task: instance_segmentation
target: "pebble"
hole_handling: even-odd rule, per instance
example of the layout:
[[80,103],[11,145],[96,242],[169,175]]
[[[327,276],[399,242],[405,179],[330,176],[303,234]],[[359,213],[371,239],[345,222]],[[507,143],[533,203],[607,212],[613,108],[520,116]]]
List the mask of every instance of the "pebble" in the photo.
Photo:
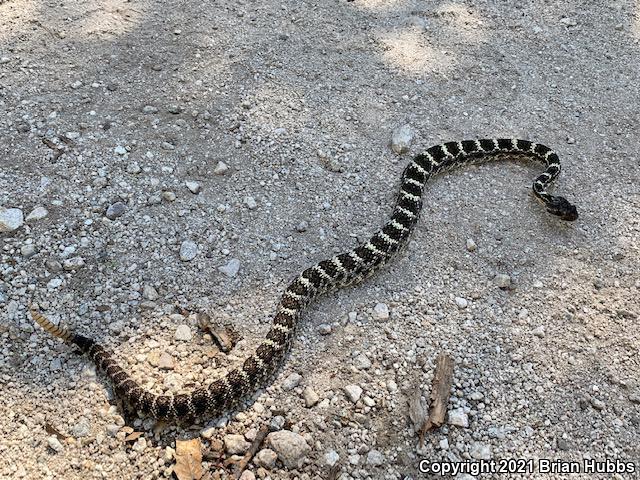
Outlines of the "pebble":
[[256,455],[254,460],[257,466],[260,466],[268,469],[272,469],[275,465],[277,458],[276,452],[268,448],[266,448],[259,451]]
[[123,155],[127,154],[127,151],[125,147],[120,145],[119,145],[114,148],[114,153],[115,153],[119,155]]
[[285,418],[284,417],[280,415],[275,415],[271,420],[269,424],[269,429],[272,431],[276,431],[281,430],[284,426],[285,422]]
[[297,468],[310,450],[310,448],[305,439],[300,435],[288,430],[282,430],[270,433],[267,437],[266,442],[269,447],[276,453],[278,457],[287,468]]
[[388,319],[390,315],[388,305],[384,303],[377,303],[374,308],[373,313],[373,317],[378,320],[384,320]]
[[343,388],[348,398],[354,403],[355,403],[359,400],[361,396],[363,391],[361,387],[359,385],[351,384],[353,385],[348,385]]
[[249,442],[246,441],[243,435],[237,434],[229,434],[224,436],[223,440],[224,442],[225,450],[228,454],[235,455],[239,455],[243,454],[247,451],[250,446]]
[[85,260],[81,257],[73,257],[71,258],[65,259],[63,262],[63,266],[64,270],[69,271],[73,271],[82,268],[85,264]]
[[141,168],[138,163],[134,161],[129,163],[126,168],[127,173],[133,174],[137,174],[141,172]]
[[[167,352],[163,352],[160,356],[158,360],[158,366],[159,368],[169,370],[174,369],[174,361],[172,355]],[[176,333],[176,339],[177,337],[177,331]]]
[[51,289],[55,289],[61,286],[63,282],[62,279],[58,278],[52,278],[47,284],[47,288]]
[[474,442],[471,446],[469,454],[475,459],[480,460],[491,460],[492,456],[491,446],[478,442]]
[[194,241],[186,240],[181,243],[179,255],[181,261],[190,261],[194,259],[197,255],[198,247]]
[[494,279],[494,282],[498,287],[502,289],[506,289],[510,287],[511,283],[511,278],[509,275],[503,274],[497,274]]
[[457,409],[450,410],[448,414],[448,423],[452,425],[464,428],[468,428],[469,424],[468,416],[461,407]]
[[308,228],[308,222],[304,221],[301,221],[296,227],[296,231],[300,233],[305,232]]
[[33,222],[41,220],[47,217],[48,215],[48,211],[45,207],[39,206],[35,208],[27,215],[26,220],[26,222]]
[[218,270],[226,276],[230,278],[234,278],[238,274],[240,267],[240,260],[233,258],[226,265],[218,267]]
[[157,300],[159,297],[159,295],[157,291],[153,286],[149,285],[145,285],[143,288],[143,292],[142,293],[144,298],[148,300],[153,301]]
[[329,467],[333,467],[338,461],[340,457],[338,453],[334,450],[330,450],[329,452],[325,453],[324,458],[325,462]]
[[58,453],[62,452],[64,449],[63,445],[60,442],[55,435],[54,435],[47,437],[47,442],[49,447],[53,450]]
[[309,386],[306,386],[303,392],[303,397],[305,402],[305,406],[308,408],[312,407],[318,403],[319,399],[319,397],[317,393]]
[[545,335],[545,327],[543,326],[539,326],[532,330],[532,334],[540,338],[544,337]]
[[71,428],[71,434],[76,438],[86,437],[90,434],[91,430],[90,424],[86,418],[83,418]]
[[455,297],[455,302],[458,307],[458,308],[462,309],[467,308],[468,304],[468,301],[465,299],[461,297]]
[[244,198],[243,203],[246,205],[249,210],[254,210],[256,207],[257,209],[257,203],[253,196],[248,196]]
[[288,376],[285,379],[282,383],[282,387],[285,391],[289,391],[298,386],[300,383],[302,379],[301,375],[297,373],[293,373]]
[[395,153],[400,154],[406,153],[409,149],[411,145],[414,135],[413,129],[407,124],[401,126],[396,128],[392,133],[391,142],[391,148]]
[[20,251],[21,255],[25,258],[29,258],[33,256],[37,253],[37,250],[34,244],[28,244],[21,246]]
[[255,475],[252,471],[248,470],[244,470],[241,475],[240,474],[239,480],[256,480],[256,476]]
[[190,191],[194,194],[198,194],[200,193],[202,189],[201,185],[197,182],[193,181],[186,181],[185,184]]
[[8,208],[0,207],[0,232],[8,232],[13,231],[17,229],[22,226],[24,222],[22,210],[17,208]]
[[594,408],[598,410],[602,410],[605,408],[606,404],[602,401],[598,399],[594,398],[591,399],[591,404]]
[[374,467],[383,465],[385,461],[385,458],[383,454],[377,450],[373,449],[368,452],[366,459],[366,463],[369,465],[374,466]]
[[145,438],[146,437],[139,437],[132,447],[132,449],[140,453],[144,451],[147,447],[147,442]]
[[171,191],[165,191],[163,192],[162,193],[162,198],[166,201],[171,202],[175,201],[177,197],[175,193]]
[[318,330],[321,335],[327,335],[331,334],[332,330],[332,329],[331,325],[325,323],[318,325]]
[[358,355],[355,359],[355,367],[360,370],[366,370],[372,367],[372,363],[368,357],[363,353]]
[[116,219],[124,214],[126,209],[126,205],[122,202],[115,202],[108,207],[106,211],[106,217],[112,220]]
[[227,164],[221,161],[219,161],[216,166],[214,170],[214,174],[217,175],[224,175],[228,172],[229,168]]
[[190,341],[192,338],[192,334],[191,330],[189,326],[185,324],[182,324],[177,327],[175,334],[175,339],[177,340],[186,341]]
[[477,246],[473,239],[470,239],[470,238],[466,240],[466,249],[470,252],[472,252],[476,250],[477,248]]
[[142,112],[146,114],[154,114],[158,112],[158,108],[151,105],[147,105],[143,107]]
[[50,258],[45,261],[45,267],[51,272],[55,273],[61,271],[63,267],[61,263],[55,259]]

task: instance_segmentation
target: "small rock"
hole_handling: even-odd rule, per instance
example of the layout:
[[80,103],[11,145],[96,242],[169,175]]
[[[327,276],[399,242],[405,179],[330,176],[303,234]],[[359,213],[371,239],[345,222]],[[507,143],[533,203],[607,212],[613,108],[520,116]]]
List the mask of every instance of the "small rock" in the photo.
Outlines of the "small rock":
[[388,306],[384,303],[377,303],[374,308],[373,315],[374,318],[378,320],[384,320],[388,319],[390,315]]
[[601,410],[605,409],[606,404],[602,401],[598,399],[594,398],[591,398],[591,405],[597,410]]
[[63,268],[63,267],[61,263],[55,259],[51,258],[50,258],[45,261],[45,266],[50,272],[55,273],[60,272]]
[[158,108],[150,105],[147,105],[143,107],[142,112],[145,114],[154,114],[158,112]]
[[124,214],[126,209],[126,205],[122,202],[115,202],[108,207],[106,211],[106,217],[112,220],[116,219]]
[[383,465],[385,461],[385,459],[382,453],[377,450],[373,449],[368,452],[366,459],[366,463],[369,465],[374,466],[374,467]]
[[63,445],[60,442],[55,435],[54,435],[47,437],[47,443],[49,447],[53,450],[58,453],[62,452],[64,449]]
[[327,335],[331,334],[332,330],[332,329],[331,325],[323,323],[318,326],[318,330],[321,335]]
[[510,287],[511,283],[511,279],[509,275],[503,274],[497,274],[494,279],[494,282],[498,287],[502,289],[506,289]]
[[451,410],[448,413],[448,423],[452,425],[464,428],[468,428],[469,424],[468,416],[461,407],[457,409]]
[[197,255],[198,247],[194,241],[186,240],[181,243],[180,249],[180,253],[179,251],[180,260],[185,261],[190,261],[194,259]]
[[48,215],[48,210],[41,206],[39,206],[35,208],[27,215],[26,220],[26,222],[33,222],[41,220],[47,217]]
[[230,278],[234,278],[238,274],[240,267],[240,261],[234,258],[229,261],[226,265],[218,267],[218,270],[225,275]]
[[63,262],[63,266],[64,270],[69,271],[73,271],[82,268],[85,264],[84,259],[81,257],[73,257],[71,258],[65,259]]
[[545,327],[543,326],[539,326],[532,330],[532,334],[540,338],[544,337],[545,335]]
[[[174,362],[173,358],[170,353],[164,352],[160,355],[158,362],[158,367],[162,369],[170,370],[174,368]],[[176,339],[177,337],[177,331],[176,333]]]
[[355,403],[359,400],[361,396],[363,391],[361,387],[359,385],[351,384],[353,385],[348,385],[343,388],[348,398],[354,403]]
[[119,145],[114,148],[114,153],[116,153],[118,155],[123,155],[127,154],[127,149],[123,146]]
[[276,431],[281,430],[284,426],[285,422],[285,418],[284,417],[280,415],[275,415],[271,420],[269,424],[269,429],[272,431]]
[[466,240],[466,249],[470,252],[472,252],[476,250],[477,248],[477,246],[473,239],[470,239],[470,238]]
[[263,467],[267,469],[272,469],[275,465],[277,458],[276,452],[268,448],[266,448],[259,451],[256,455],[254,460],[257,466]]
[[391,143],[391,148],[395,153],[400,154],[406,153],[409,149],[411,145],[414,135],[412,128],[407,123],[395,129],[392,134]]
[[388,392],[391,393],[395,393],[398,391],[398,387],[396,382],[394,380],[390,380],[386,382],[386,387]]
[[282,388],[287,391],[291,390],[300,384],[302,377],[300,374],[294,372],[285,378],[285,379],[282,383]]
[[63,282],[62,279],[58,278],[52,278],[47,284],[47,288],[51,289],[55,289],[61,286]]
[[134,161],[129,163],[126,168],[127,173],[133,174],[137,174],[141,172],[141,168],[138,163]]
[[269,447],[275,451],[278,457],[287,468],[296,468],[300,466],[304,458],[310,450],[310,447],[302,436],[296,433],[286,430],[279,431],[270,433],[267,437],[266,442]]
[[492,453],[490,445],[483,444],[479,442],[474,442],[471,446],[469,454],[475,459],[480,460],[490,460],[492,457]]
[[319,397],[317,393],[309,386],[306,386],[303,392],[303,397],[305,402],[305,406],[308,408],[313,407],[319,401]]
[[244,470],[241,475],[240,474],[239,480],[256,480],[256,476],[255,475],[252,471],[248,470]]
[[250,446],[249,442],[246,441],[243,435],[235,434],[229,434],[225,435],[223,439],[226,452],[231,455],[242,455],[247,451]]
[[369,369],[372,365],[372,363],[368,357],[364,354],[362,353],[355,358],[355,367],[360,370],[365,370]]
[[458,307],[458,308],[462,309],[467,308],[468,304],[468,301],[465,299],[461,297],[455,297],[455,302]]
[[33,256],[37,253],[37,250],[34,244],[28,244],[21,246],[20,251],[21,255],[25,258],[29,258]]
[[330,467],[332,467],[338,462],[339,458],[339,454],[334,450],[332,450],[326,453],[325,453],[324,457],[325,463]]
[[301,221],[296,227],[296,231],[300,233],[305,232],[308,228],[308,222],[304,221]]
[[153,301],[157,300],[159,297],[159,295],[157,291],[153,286],[149,285],[145,285],[143,288],[143,292],[142,293],[144,298],[148,300]]
[[8,232],[13,231],[17,229],[22,226],[24,222],[22,210],[17,208],[8,208],[0,207],[0,232]]
[[447,438],[444,438],[439,441],[439,446],[441,450],[448,450],[449,448],[449,442]]
[[186,181],[185,184],[190,191],[194,194],[198,194],[200,193],[202,189],[201,185],[197,182],[193,181]]
[[247,207],[250,210],[254,210],[256,207],[257,209],[257,203],[255,199],[251,196],[248,196],[244,198],[243,202]]
[[221,161],[219,161],[216,166],[214,170],[214,174],[217,175],[223,175],[227,173],[229,169],[228,165]]
[[177,327],[175,334],[175,339],[177,340],[186,341],[190,341],[192,338],[192,334],[191,330],[189,326],[185,324],[182,324]]
[[166,191],[162,192],[162,198],[166,201],[170,202],[174,202],[175,201],[177,197],[175,193],[171,191]]
[[83,418],[71,428],[71,434],[76,438],[86,437],[90,434],[91,430],[90,424],[86,418]]
[[146,438],[142,436],[137,439],[132,448],[134,450],[140,453],[144,451],[147,447],[147,443]]

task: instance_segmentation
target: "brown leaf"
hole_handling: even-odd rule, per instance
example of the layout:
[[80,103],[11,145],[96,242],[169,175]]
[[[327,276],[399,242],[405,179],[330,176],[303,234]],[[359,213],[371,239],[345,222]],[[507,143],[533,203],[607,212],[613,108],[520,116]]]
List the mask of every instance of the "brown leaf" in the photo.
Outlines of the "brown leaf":
[[178,480],[200,480],[203,475],[201,446],[199,438],[191,440],[176,440],[176,453],[175,451],[176,464],[173,470]]
[[46,432],[50,435],[55,435],[59,441],[64,441],[66,440],[66,436],[64,435],[52,425],[48,423],[45,423],[45,428]]

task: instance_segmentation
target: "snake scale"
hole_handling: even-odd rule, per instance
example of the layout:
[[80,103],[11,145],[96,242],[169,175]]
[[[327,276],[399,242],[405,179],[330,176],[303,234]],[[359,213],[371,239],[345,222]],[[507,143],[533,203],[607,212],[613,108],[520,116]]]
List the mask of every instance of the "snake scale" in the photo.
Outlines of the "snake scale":
[[545,145],[517,139],[482,139],[446,143],[433,146],[413,158],[403,171],[399,193],[390,220],[365,242],[350,250],[332,257],[306,269],[288,285],[281,298],[269,332],[257,348],[242,364],[211,383],[187,393],[172,395],[155,395],[145,390],[120,367],[111,352],[92,339],[76,333],[67,328],[55,325],[33,308],[31,313],[35,321],[51,334],[77,347],[91,358],[113,383],[116,395],[140,415],[163,419],[191,420],[205,416],[217,416],[230,409],[238,402],[270,382],[278,371],[291,347],[302,312],[312,300],[333,289],[359,283],[386,264],[406,246],[421,212],[423,190],[428,180],[435,175],[466,164],[501,158],[532,159],[542,163],[546,169],[533,182],[533,194],[546,208],[549,213],[567,221],[577,220],[577,209],[563,197],[550,195],[546,189],[561,172],[558,155]]

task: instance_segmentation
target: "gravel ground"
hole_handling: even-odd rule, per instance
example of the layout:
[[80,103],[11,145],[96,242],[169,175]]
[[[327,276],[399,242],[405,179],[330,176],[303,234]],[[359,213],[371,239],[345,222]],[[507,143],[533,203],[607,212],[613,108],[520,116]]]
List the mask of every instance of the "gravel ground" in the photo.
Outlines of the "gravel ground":
[[[418,471],[419,460],[537,459],[634,461],[640,469],[639,260],[639,73],[640,7],[628,0],[609,2],[451,2],[399,0],[157,2],[0,0],[0,206],[7,225],[25,223],[0,235],[0,478],[171,478],[176,439],[201,438],[210,478],[226,478],[217,456],[241,454],[264,422],[277,429],[242,479],[366,479],[433,478]],[[35,300],[45,313],[112,347],[137,379],[155,391],[189,389],[239,361],[263,337],[281,290],[302,268],[362,241],[388,217],[405,159],[388,148],[393,131],[406,124],[415,132],[410,153],[446,140],[516,135],[556,147],[565,167],[557,189],[578,205],[581,218],[573,224],[562,223],[544,213],[528,192],[536,167],[513,164],[476,166],[440,178],[429,186],[424,214],[405,256],[364,285],[331,295],[310,309],[288,362],[274,384],[233,415],[194,426],[157,428],[147,419],[125,425],[110,388],[89,362],[33,326],[25,307]],[[456,362],[449,423],[428,435],[420,448],[407,412],[418,386],[427,397],[437,353],[451,352]],[[191,316],[181,316],[174,305],[207,311],[217,321],[231,322],[243,338],[228,355],[220,352]],[[638,478],[633,475],[535,474],[536,478]],[[532,475],[485,475],[476,478],[528,478]],[[145,435],[125,441],[130,428]]]

